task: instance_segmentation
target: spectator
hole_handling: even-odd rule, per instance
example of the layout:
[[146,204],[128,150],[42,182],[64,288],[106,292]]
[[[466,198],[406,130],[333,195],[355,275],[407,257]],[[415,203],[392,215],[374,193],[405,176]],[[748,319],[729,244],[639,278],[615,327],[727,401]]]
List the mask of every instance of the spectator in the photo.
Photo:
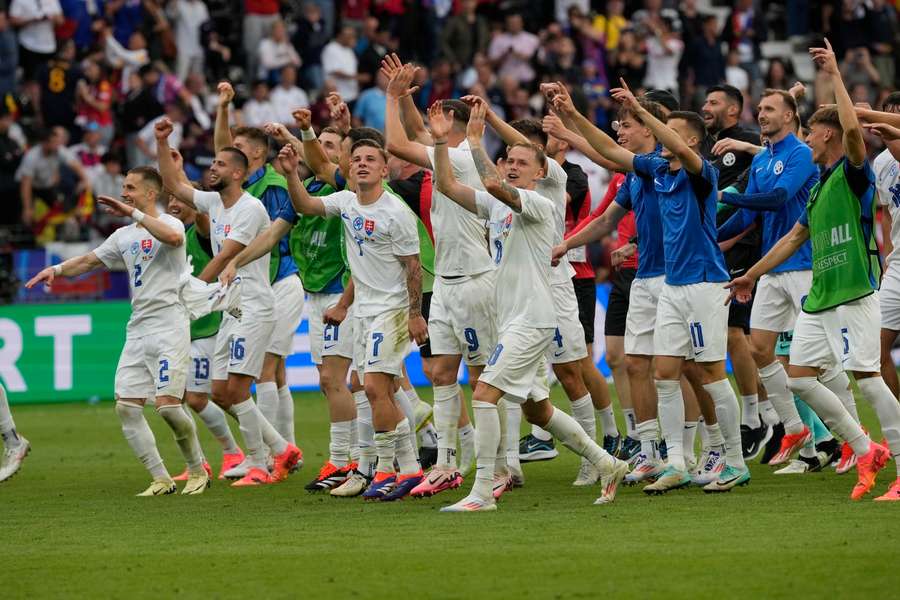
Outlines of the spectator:
[[0,225],[12,225],[20,223],[22,218],[18,187],[15,175],[24,154],[24,147],[10,134],[14,118],[5,101],[0,103],[0,199]]
[[453,66],[454,71],[459,71],[473,62],[476,53],[486,53],[490,39],[490,32],[487,20],[476,12],[478,5],[478,0],[460,0],[460,13],[448,19],[443,29],[441,37],[441,56],[450,61]]
[[229,78],[228,70],[232,57],[232,52],[230,47],[224,43],[221,34],[216,29],[213,21],[207,21],[201,28],[201,33],[202,43],[204,50],[204,62],[206,72],[212,81],[218,81]]
[[83,79],[83,75],[79,67],[74,63],[75,55],[74,41],[68,40],[60,47],[56,57],[45,64],[38,69],[37,80],[40,91],[40,104],[42,120],[45,127],[61,126],[66,127],[73,136],[80,137],[80,132],[75,123],[76,93]]
[[609,0],[606,4],[606,13],[595,16],[593,22],[593,29],[601,34],[605,42],[606,49],[611,52],[619,48],[620,38],[622,31],[626,29],[628,25],[628,21],[624,16],[624,2],[621,0]]
[[508,76],[512,78],[519,84],[529,84],[535,79],[535,73],[531,65],[531,61],[540,45],[540,41],[537,36],[524,30],[523,17],[519,14],[513,13],[506,16],[505,23],[505,31],[495,36],[489,45],[488,56],[501,78]]
[[169,138],[171,147],[179,148],[183,139],[184,123],[187,112],[181,104],[174,102],[165,106],[165,113],[150,121],[139,131],[135,139],[135,143],[140,151],[139,163],[130,167],[153,165],[157,162],[157,144],[154,129],[157,122],[164,118],[168,118],[173,124],[173,132]]
[[36,135],[36,144],[24,156],[15,176],[20,188],[22,222],[29,226],[34,224],[36,202],[40,199],[48,207],[61,205],[65,211],[74,207],[77,195],[72,193],[75,188],[75,177],[80,181],[82,188],[90,186],[85,173],[77,159],[64,146],[66,135],[65,128],[55,127],[51,129],[39,130]]
[[[254,127],[261,127],[267,123],[277,121],[276,111],[270,99],[269,95],[270,91],[267,83],[263,80],[259,80],[254,83],[252,90],[252,97],[243,106],[241,110],[244,125]],[[172,147],[177,147],[173,143]]]
[[759,82],[761,74],[758,62],[761,57],[760,45],[766,38],[766,26],[764,17],[758,14],[754,6],[753,0],[736,0],[734,8],[729,15],[722,33],[723,40],[728,44],[730,49],[737,50],[740,66],[748,73],[752,87],[753,82]]
[[123,45],[127,45],[132,35],[139,30],[145,21],[146,15],[144,9],[142,0],[106,0],[105,7],[106,17],[112,20],[113,24],[113,35],[118,42]]
[[424,109],[435,101],[451,99],[458,96],[455,86],[451,63],[445,59],[438,59],[432,67],[429,80],[424,84],[421,97],[426,100],[426,105],[420,108]]
[[879,74],[883,87],[891,89],[896,88],[896,50],[895,41],[898,31],[897,14],[896,9],[891,6],[884,0],[871,0],[871,6],[869,12],[870,24],[868,40],[873,63]]
[[678,65],[685,45],[677,36],[673,34],[671,22],[667,17],[659,20],[647,20],[645,24],[652,32],[646,42],[647,56],[647,68],[643,83],[645,88],[666,90],[674,94],[678,94]]
[[[144,80],[138,73],[133,73],[130,78],[129,91],[121,108],[120,122],[125,139],[125,144],[127,163],[129,167],[137,166],[143,163],[136,141],[137,134],[146,124],[163,113],[163,106],[157,99],[152,87],[145,85]],[[150,66],[145,66],[142,71],[149,70]]]
[[692,105],[697,108],[702,104],[707,88],[722,83],[725,79],[725,58],[722,53],[721,45],[718,33],[718,24],[715,15],[706,15],[701,22],[701,37],[692,41],[688,49],[687,65],[691,81],[694,88]]
[[292,66],[285,66],[280,73],[280,83],[270,92],[270,99],[275,118],[274,121],[291,127],[295,126],[292,111],[298,108],[308,108],[310,103],[307,93],[297,86],[297,69]]
[[102,4],[94,0],[60,0],[61,9],[65,19],[64,27],[67,33],[71,31],[71,36],[79,53],[83,54],[90,49],[94,42],[94,35],[93,24],[94,20],[102,16]]
[[297,28],[293,38],[293,44],[298,51],[302,62],[301,78],[303,87],[309,90],[318,90],[324,85],[324,74],[321,61],[322,50],[329,41],[329,34],[321,8],[314,2],[308,1],[303,5],[301,18],[297,24]]
[[329,79],[324,81],[323,85],[314,103],[310,106],[311,118],[312,123],[315,128],[320,129],[330,124],[331,120],[331,108],[327,100],[328,96],[332,93],[338,93],[334,81]]
[[277,84],[281,69],[289,65],[298,69],[301,65],[301,58],[289,41],[284,21],[278,19],[273,22],[269,36],[265,37],[259,44],[259,68],[257,74],[259,78],[264,79],[272,85]]
[[682,31],[682,25],[678,12],[671,8],[663,8],[663,0],[644,0],[644,7],[636,11],[632,17],[632,21],[635,25],[636,30],[639,36],[646,37],[652,36],[656,30],[663,26],[663,21],[667,21],[670,30],[679,36]]
[[336,38],[326,45],[322,53],[322,61],[325,71],[325,76],[333,80],[337,91],[348,105],[355,101],[359,95],[358,72],[358,62],[354,49],[356,42],[356,34],[353,28],[344,25],[341,29]]
[[870,98],[865,102],[871,102],[875,95],[877,87],[881,84],[880,74],[872,62],[868,47],[862,46],[848,50],[840,64],[841,75],[848,90],[858,85],[865,86],[868,90],[865,95]]
[[364,50],[358,54],[358,77],[359,83],[362,88],[373,86],[376,76],[379,71],[382,59],[391,51],[396,49],[396,44],[392,40],[390,30],[385,27],[378,26],[372,37]]
[[630,29],[621,31],[621,39],[618,48],[612,56],[610,62],[610,77],[612,81],[618,82],[620,78],[625,80],[629,87],[635,91],[642,87],[647,68],[646,61],[646,55],[642,52],[635,31]]
[[243,47],[245,55],[245,74],[248,78],[256,76],[258,72],[258,64],[257,53],[260,49],[260,43],[276,22],[281,20],[279,12],[280,0],[244,0],[243,31]]
[[54,31],[54,27],[63,24],[64,18],[58,0],[12,0],[9,6],[9,19],[12,26],[18,29],[19,53],[19,63],[23,70],[23,75],[25,82],[33,80],[39,68],[52,58],[57,51],[56,37]]
[[16,71],[19,64],[19,59],[18,46],[15,33],[10,24],[7,14],[4,10],[0,10],[0,99],[5,98],[7,94],[14,92],[16,85]]
[[101,167],[102,156],[107,153],[107,147],[102,142],[99,124],[93,122],[85,123],[83,138],[81,142],[68,147],[68,152],[77,159],[87,175],[90,181]]
[[[750,93],[750,82],[748,72],[741,67],[741,58],[738,49],[730,49],[726,60],[725,79],[727,84],[738,89],[747,97]],[[781,90],[787,88],[777,88]],[[772,87],[767,85],[766,87]]]
[[387,78],[381,71],[376,76],[376,85],[367,89],[360,94],[353,111],[353,126],[362,126],[374,128],[383,131],[385,126],[386,90],[388,82]]
[[201,45],[201,28],[210,18],[206,4],[201,0],[171,0],[168,6],[168,14],[175,24],[175,42],[177,46],[176,67],[175,72],[178,78],[184,80],[190,72],[202,72],[204,63],[204,51]]
[[[91,174],[91,185],[95,196],[106,195],[118,198],[121,193],[124,177],[122,173],[122,165],[119,156],[113,153],[107,153],[102,156],[100,169]],[[93,216],[93,228],[101,238],[106,238],[117,228],[129,224],[130,218],[116,216],[103,210],[95,210]]]
[[96,61],[86,60],[83,64],[85,79],[79,81],[77,92],[79,105],[77,122],[82,126],[92,123],[96,128],[102,144],[108,148],[112,142],[115,133],[113,121],[112,107],[113,92],[111,84],[107,80],[103,69]]
[[131,76],[141,68],[149,63],[149,56],[144,38],[140,33],[135,33],[129,43],[130,48],[126,48],[116,40],[113,34],[111,25],[102,19],[95,22],[94,27],[97,33],[98,46],[103,50],[104,59],[108,65],[117,70],[121,69],[120,78],[120,91],[126,95],[130,89]]
[[794,75],[792,67],[782,59],[777,57],[771,59],[765,77],[765,87],[768,89],[782,89],[786,90],[790,88],[794,81]]

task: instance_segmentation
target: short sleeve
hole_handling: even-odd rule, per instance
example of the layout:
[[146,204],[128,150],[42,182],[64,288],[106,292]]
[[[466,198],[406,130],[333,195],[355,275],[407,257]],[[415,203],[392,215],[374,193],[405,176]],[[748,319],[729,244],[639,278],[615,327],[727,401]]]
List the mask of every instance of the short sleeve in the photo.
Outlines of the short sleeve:
[[118,246],[118,240],[124,227],[115,231],[99,246],[93,252],[96,257],[109,269],[125,266],[125,264]]
[[211,209],[215,202],[220,201],[220,196],[218,192],[205,191],[194,189],[193,197],[192,200],[198,211],[204,213],[209,214]]
[[161,221],[168,226],[174,229],[182,235],[182,239],[184,239],[185,231],[184,224],[178,219],[171,215],[167,214],[162,214],[157,218]]
[[282,187],[271,186],[266,190],[266,194],[272,194],[270,205],[274,207],[274,211],[270,216],[272,221],[279,218],[287,222],[292,225],[296,223],[297,219],[297,214],[292,205],[288,191]]
[[[474,165],[471,157],[471,153],[457,148],[448,148],[448,155],[451,163],[451,167],[454,175],[457,180],[462,180],[464,174],[468,171],[466,163]],[[425,146],[426,153],[433,168],[435,164],[435,150],[433,146]]]
[[552,159],[546,157],[547,170],[546,179],[559,188],[565,188],[568,179],[568,175],[559,163]]
[[804,209],[801,213],[798,219],[797,223],[807,228],[809,228],[808,216],[808,212]]
[[521,205],[521,209],[520,213],[523,219],[530,221],[541,221],[553,219],[553,205],[550,200],[530,190],[518,189]]
[[268,215],[262,205],[258,200],[254,199],[253,202],[247,201],[241,209],[241,214],[236,216],[232,221],[231,231],[227,234],[227,239],[232,240],[245,246],[249,245],[253,241],[260,231],[270,224]]
[[631,191],[628,178],[626,177],[625,181],[622,182],[618,189],[614,198],[614,202],[615,202],[627,210],[633,210]]
[[404,204],[397,217],[392,220],[391,229],[391,237],[392,251],[395,256],[408,256],[420,254],[420,248],[416,217],[408,207]]
[[481,190],[475,190],[475,199],[477,216],[484,219],[489,219],[494,203],[498,201],[488,192]]
[[324,206],[326,217],[338,217],[341,215],[344,205],[345,194],[342,192],[338,192],[324,196],[321,196],[320,198]]
[[659,158],[649,154],[641,154],[639,155],[634,155],[632,162],[633,169],[635,174],[641,177],[647,178],[651,178],[655,176]]

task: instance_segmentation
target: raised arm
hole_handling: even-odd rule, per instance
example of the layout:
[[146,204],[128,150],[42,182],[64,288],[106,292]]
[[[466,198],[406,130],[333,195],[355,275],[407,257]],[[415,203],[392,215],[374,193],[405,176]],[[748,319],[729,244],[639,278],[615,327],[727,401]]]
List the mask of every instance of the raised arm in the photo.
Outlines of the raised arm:
[[862,128],[849,95],[842,79],[840,73],[832,47],[829,41],[825,38],[825,48],[810,48],[809,52],[815,62],[830,79],[833,86],[840,121],[843,132],[842,142],[844,151],[850,163],[855,166],[859,166],[863,164],[866,158],[866,151]]
[[552,260],[557,261],[570,250],[601,239],[613,231],[622,217],[626,214],[627,210],[614,200],[601,215],[587,224],[579,231],[564,241],[553,249]]
[[281,218],[276,218],[269,227],[261,233],[247,246],[236,255],[227,265],[219,275],[219,279],[223,285],[228,285],[236,276],[238,269],[267,254],[275,247],[282,238],[290,232],[292,224]]
[[420,346],[424,344],[428,338],[427,324],[424,319],[421,312],[422,302],[422,267],[419,254],[397,257],[405,271],[409,305],[409,335]]
[[128,217],[140,224],[154,237],[164,244],[176,247],[181,246],[185,240],[183,231],[179,231],[164,222],[160,219],[146,214],[132,206],[108,196],[98,196],[97,203],[107,208],[108,212],[123,217]]
[[173,125],[166,117],[156,123],[154,133],[157,139],[159,168],[164,188],[177,198],[190,206],[195,208],[193,201],[194,188],[187,183],[187,179],[176,165],[171,149],[168,143],[168,136],[172,133]]
[[518,190],[512,186],[501,177],[496,167],[487,155],[482,145],[482,139],[484,131],[486,106],[482,104],[473,107],[470,113],[470,117],[467,128],[467,137],[477,171],[486,191],[518,213],[522,211],[521,199]]
[[620,83],[623,87],[611,90],[612,96],[635,114],[640,120],[654,135],[658,141],[678,158],[684,168],[695,174],[701,173],[703,165],[702,159],[681,137],[678,133],[660,121],[648,111],[642,107],[630,90],[624,80],[620,78]]
[[218,92],[218,100],[214,131],[214,148],[216,152],[225,147],[231,146],[233,142],[229,122],[229,107],[234,97],[235,93],[231,84],[227,81],[223,81],[218,84],[217,90]]
[[39,283],[44,282],[47,287],[51,287],[55,277],[74,277],[104,266],[94,252],[91,252],[86,254],[68,259],[61,263],[46,268],[42,270],[25,284],[26,288],[30,289]]
[[487,124],[491,126],[504,143],[509,146],[519,143],[529,143],[529,139],[524,135],[502,119],[494,112],[483,98],[473,95],[462,96],[461,100],[472,107],[479,104],[483,104],[485,108],[485,120]]
[[337,189],[336,176],[338,166],[330,161],[316,136],[311,124],[311,112],[307,109],[297,109],[291,113],[301,133],[303,153],[297,155],[304,157],[306,164],[317,178]]
[[547,133],[568,143],[569,147],[581,153],[594,163],[610,171],[616,171],[621,170],[620,165],[609,160],[597,151],[583,136],[576,132],[574,124],[562,118],[554,112],[545,116],[542,121],[542,129]]
[[612,164],[613,170],[624,171],[633,171],[633,153],[620,146],[604,132],[599,129],[586,117],[577,111],[568,92],[563,84],[557,84],[550,93],[554,110],[564,121],[569,121],[580,133],[592,148]]
[[429,109],[429,120],[431,124],[435,147],[434,153],[435,159],[434,172],[436,189],[470,212],[477,213],[477,209],[474,189],[459,182],[454,176],[450,161],[447,140],[453,117],[453,111],[450,112],[449,118],[444,115],[441,101],[436,101]]
[[809,229],[798,221],[790,231],[786,234],[755,264],[742,276],[734,279],[724,287],[731,291],[728,301],[735,298],[740,302],[745,303],[750,301],[755,283],[763,275],[775,268],[793,255],[809,237]]
[[386,143],[386,149],[397,157],[427,169],[433,168],[424,144],[409,139],[401,121],[399,110],[401,98],[412,93],[417,88],[409,89],[416,68],[411,65],[404,65],[389,82],[386,92],[385,135]]
[[292,205],[296,211],[301,214],[326,217],[324,204],[320,198],[310,196],[297,174],[299,159],[292,146],[288,144],[282,148],[275,162],[275,167],[278,172],[285,176]]

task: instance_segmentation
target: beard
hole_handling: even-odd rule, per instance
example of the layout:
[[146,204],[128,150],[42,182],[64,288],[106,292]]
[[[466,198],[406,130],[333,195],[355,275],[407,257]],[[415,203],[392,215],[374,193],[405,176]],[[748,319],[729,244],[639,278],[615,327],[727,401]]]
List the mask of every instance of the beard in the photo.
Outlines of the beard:
[[227,183],[224,179],[220,178],[215,182],[210,182],[208,186],[210,190],[218,192],[222,191],[227,187]]

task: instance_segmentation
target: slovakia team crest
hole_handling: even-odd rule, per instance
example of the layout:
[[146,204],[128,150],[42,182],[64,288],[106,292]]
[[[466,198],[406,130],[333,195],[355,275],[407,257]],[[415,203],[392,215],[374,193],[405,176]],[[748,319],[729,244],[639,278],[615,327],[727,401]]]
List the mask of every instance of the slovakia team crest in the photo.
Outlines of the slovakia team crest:
[[150,253],[152,249],[153,243],[152,239],[141,239],[141,247],[142,251],[146,254]]
[[375,229],[375,221],[371,219],[365,219],[364,224],[364,229],[367,235],[370,236],[372,235]]
[[228,236],[231,230],[232,229],[230,224],[225,224],[224,227],[224,233],[226,237]]

